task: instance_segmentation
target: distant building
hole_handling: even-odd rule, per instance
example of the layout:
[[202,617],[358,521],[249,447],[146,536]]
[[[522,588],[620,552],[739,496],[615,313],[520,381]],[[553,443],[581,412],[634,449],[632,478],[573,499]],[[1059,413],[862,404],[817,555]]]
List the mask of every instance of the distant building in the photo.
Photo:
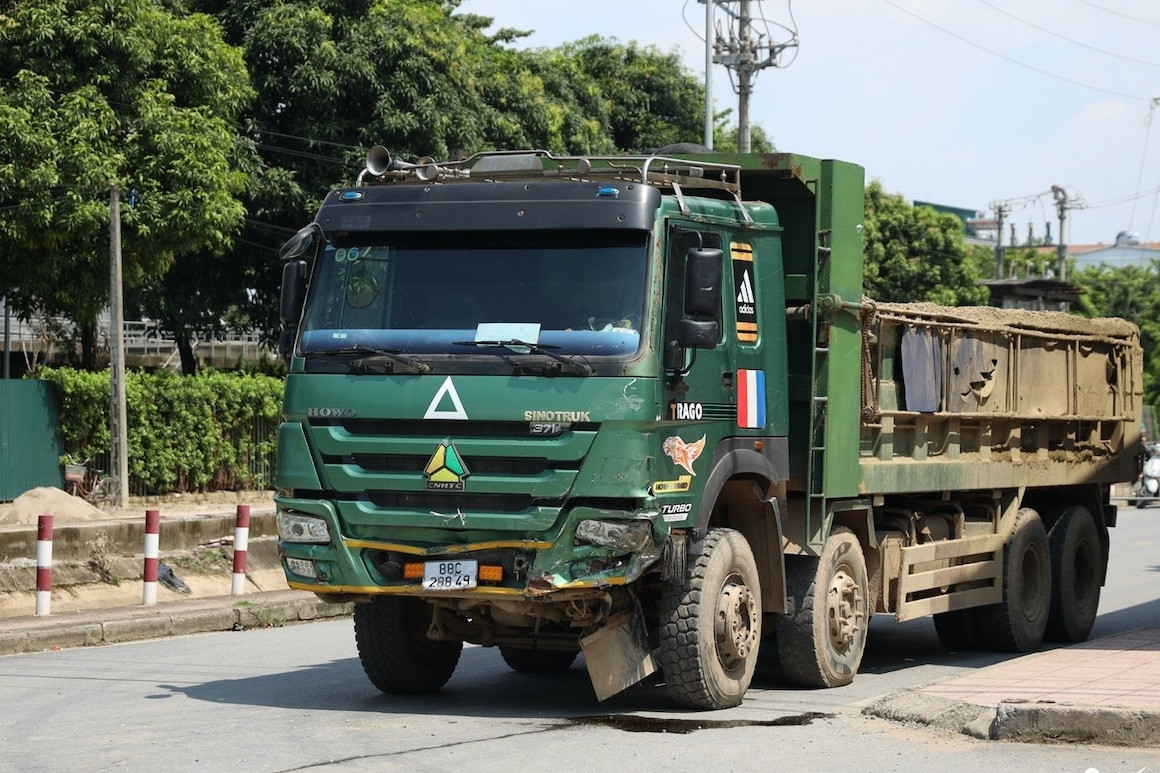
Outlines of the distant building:
[[1081,286],[1070,282],[1047,278],[1030,278],[983,279],[979,283],[990,290],[990,305],[998,307],[1037,310],[1069,311],[1071,304],[1077,300],[1084,290]]
[[954,215],[962,222],[965,238],[968,244],[994,245],[996,237],[997,222],[985,219],[983,213],[977,210],[923,201],[915,200],[911,202],[914,207],[928,207],[940,213]]
[[1113,244],[1107,245],[1102,243],[1094,245],[1068,245],[1068,255],[1075,259],[1076,268],[1103,265],[1115,268],[1132,265],[1144,267],[1150,265],[1152,260],[1160,260],[1160,242],[1141,243],[1137,235],[1123,230],[1117,236]]

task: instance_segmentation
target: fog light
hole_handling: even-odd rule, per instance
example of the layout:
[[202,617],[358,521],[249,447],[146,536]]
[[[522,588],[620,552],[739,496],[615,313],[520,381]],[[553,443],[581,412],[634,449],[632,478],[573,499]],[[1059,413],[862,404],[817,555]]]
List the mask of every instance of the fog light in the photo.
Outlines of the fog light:
[[280,509],[276,513],[276,520],[279,537],[283,542],[302,543],[320,543],[325,544],[330,542],[329,527],[324,519],[313,516],[308,516]]
[[287,569],[293,573],[304,577],[313,578],[317,578],[317,573],[315,565],[313,561],[303,559],[287,557],[285,560]]

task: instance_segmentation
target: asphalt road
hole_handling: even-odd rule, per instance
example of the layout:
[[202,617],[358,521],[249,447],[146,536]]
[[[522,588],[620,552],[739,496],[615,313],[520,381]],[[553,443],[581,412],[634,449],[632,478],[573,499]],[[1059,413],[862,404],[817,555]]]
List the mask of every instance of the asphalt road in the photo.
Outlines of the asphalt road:
[[[965,769],[1048,771],[1160,771],[1160,750],[1051,746],[982,741],[862,716],[860,708],[879,697],[1008,658],[995,654],[949,655],[940,648],[929,620],[901,624],[875,619],[864,668],[852,685],[830,691],[789,689],[773,663],[763,663],[746,701],[737,709],[708,713],[675,712],[658,681],[646,682],[602,704],[595,701],[581,663],[561,675],[546,677],[511,673],[495,650],[469,647],[445,691],[421,697],[382,696],[366,680],[357,659],[349,620],[0,658],[0,769],[21,771],[104,770],[197,771],[371,770],[442,771],[632,771],[913,771],[959,773]],[[1125,512],[1113,536],[1111,571],[1096,628],[1097,636],[1160,623],[1160,508]]]

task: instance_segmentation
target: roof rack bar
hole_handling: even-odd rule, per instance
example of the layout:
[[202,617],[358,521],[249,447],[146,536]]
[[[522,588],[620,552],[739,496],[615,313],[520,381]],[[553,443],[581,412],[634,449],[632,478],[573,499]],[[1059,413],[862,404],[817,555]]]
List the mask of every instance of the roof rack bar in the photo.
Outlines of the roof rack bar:
[[356,185],[379,184],[416,184],[546,180],[550,179],[599,182],[612,180],[639,183],[674,191],[679,187],[686,190],[709,189],[729,192],[740,205],[740,166],[653,155],[625,156],[555,156],[544,150],[497,151],[480,152],[461,160],[437,163],[426,157],[413,164],[392,159],[386,149],[376,146],[368,153],[367,168],[359,174]]

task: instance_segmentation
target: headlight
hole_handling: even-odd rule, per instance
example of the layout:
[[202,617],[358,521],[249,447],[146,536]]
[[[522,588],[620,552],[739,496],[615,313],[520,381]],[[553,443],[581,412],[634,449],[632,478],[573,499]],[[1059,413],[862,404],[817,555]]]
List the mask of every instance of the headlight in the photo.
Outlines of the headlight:
[[321,543],[325,544],[330,542],[329,528],[326,521],[320,517],[303,515],[298,513],[277,509],[276,520],[279,537],[283,542],[304,543]]
[[575,534],[575,541],[632,552],[640,551],[653,544],[651,522],[641,520],[615,521],[583,520],[578,523]]

